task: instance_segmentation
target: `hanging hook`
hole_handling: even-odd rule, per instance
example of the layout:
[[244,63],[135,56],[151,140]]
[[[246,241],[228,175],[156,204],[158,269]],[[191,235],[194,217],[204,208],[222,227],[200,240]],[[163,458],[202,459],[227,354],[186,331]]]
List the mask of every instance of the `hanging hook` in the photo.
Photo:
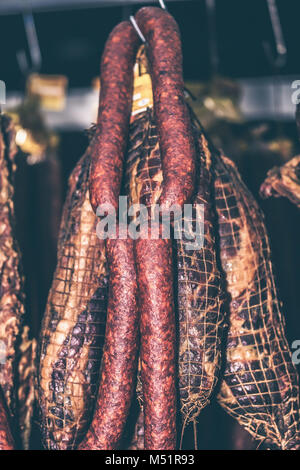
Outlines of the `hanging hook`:
[[130,16],[130,21],[132,24],[135,30],[143,43],[146,44],[146,40],[137,23],[133,15]]
[[159,0],[159,3],[162,9],[167,10],[166,6],[164,2],[164,0]]
[[208,25],[209,33],[208,37],[209,43],[210,62],[213,77],[217,74],[219,66],[218,44],[217,37],[216,14],[216,4],[215,0],[206,0],[206,6]]
[[22,14],[25,31],[29,50],[31,61],[31,67],[29,66],[25,51],[26,50],[22,50],[17,52],[17,59],[21,70],[24,75],[27,75],[33,71],[37,71],[40,70],[42,61],[40,48],[34,19],[33,15],[31,11],[27,12],[27,11]]
[[34,18],[32,12],[23,13],[23,19],[25,30],[31,58],[32,66],[34,70],[39,70],[41,66],[41,53],[37,35],[35,23]]
[[[143,43],[146,44],[147,42],[136,21],[133,15],[132,14],[129,18],[135,30]],[[159,5],[160,3],[161,8],[167,11],[167,9],[164,0],[159,0]]]
[[283,67],[286,63],[287,55],[287,49],[280,20],[278,9],[276,4],[276,0],[267,0],[267,4],[269,12],[273,33],[276,49],[276,54],[275,58],[272,53],[270,44],[268,42],[264,42],[263,45],[267,57],[269,61],[275,68],[279,68]]

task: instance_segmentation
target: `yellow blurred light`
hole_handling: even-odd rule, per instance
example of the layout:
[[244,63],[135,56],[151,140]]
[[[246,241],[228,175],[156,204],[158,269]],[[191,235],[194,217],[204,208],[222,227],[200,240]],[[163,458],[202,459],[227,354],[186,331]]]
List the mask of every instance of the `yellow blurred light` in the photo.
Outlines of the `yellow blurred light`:
[[21,129],[18,130],[16,134],[16,144],[20,146],[21,146],[25,143],[27,136],[27,134],[26,130],[21,128]]

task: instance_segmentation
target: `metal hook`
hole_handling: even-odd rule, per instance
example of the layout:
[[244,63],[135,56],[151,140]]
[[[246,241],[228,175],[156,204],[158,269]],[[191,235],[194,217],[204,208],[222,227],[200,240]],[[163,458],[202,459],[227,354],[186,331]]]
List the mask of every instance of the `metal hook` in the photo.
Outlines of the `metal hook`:
[[[143,43],[146,44],[147,42],[135,19],[133,15],[132,14],[129,18],[135,30]],[[160,3],[161,8],[167,11],[166,4],[165,6],[164,0],[159,0],[159,5]]]
[[159,3],[162,9],[167,10],[166,6],[164,2],[164,0],[159,0]]
[[269,43],[265,42],[263,44],[266,54],[270,62],[274,67],[279,68],[283,67],[285,65],[287,57],[287,49],[283,33],[279,15],[277,6],[275,0],[267,0],[267,4],[269,12],[272,27],[276,48],[276,57],[274,57],[271,51],[271,47]]
[[31,59],[32,64],[34,69],[37,70],[41,67],[41,53],[38,40],[35,23],[33,15],[31,12],[23,13],[23,18],[25,30],[29,48]]
[[41,53],[36,30],[34,19],[32,12],[24,12],[22,15],[28,46],[30,54],[31,62],[31,67],[29,67],[28,62],[26,55],[25,50],[17,51],[17,59],[21,70],[24,75],[28,75],[31,71],[38,71],[41,67],[42,60]]
[[209,48],[211,67],[212,71],[212,75],[216,75],[218,71],[219,65],[218,43],[217,38],[216,14],[216,0],[206,0],[206,6],[208,25],[209,33],[208,37],[209,41]]
[[146,44],[146,40],[137,23],[133,15],[130,16],[130,21],[132,24],[135,30],[143,43]]

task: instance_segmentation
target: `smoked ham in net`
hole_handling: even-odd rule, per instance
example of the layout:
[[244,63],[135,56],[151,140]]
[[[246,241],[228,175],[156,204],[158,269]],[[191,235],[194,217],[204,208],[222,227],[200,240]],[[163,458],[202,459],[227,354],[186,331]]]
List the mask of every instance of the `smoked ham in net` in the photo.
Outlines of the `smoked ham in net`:
[[102,350],[104,339],[107,302],[107,279],[104,242],[98,239],[96,232],[97,218],[92,209],[89,201],[88,180],[90,161],[88,150],[76,166],[69,180],[69,188],[63,212],[58,245],[58,262],[48,300],[41,332],[39,374],[39,402],[41,418],[41,427],[45,448],[59,450],[75,448],[85,434],[92,417],[97,391]]
[[[199,166],[198,191],[195,203],[204,205],[204,247],[200,249],[187,250],[186,245],[192,243],[189,239],[178,240],[174,250],[177,254],[177,272],[178,295],[177,302],[179,313],[179,386],[183,416],[183,420],[187,421],[196,417],[209,401],[217,381],[221,362],[221,344],[224,322],[224,311],[222,307],[224,298],[221,286],[221,277],[217,264],[215,249],[214,217],[211,202],[211,183],[208,169],[210,168],[209,153],[203,147],[203,141],[199,139]],[[127,193],[129,197],[129,206],[136,203],[143,204],[149,209],[158,201],[161,193],[162,171],[158,139],[153,110],[149,110],[135,117],[131,125],[129,149],[126,166]]]
[[215,168],[215,202],[218,216],[221,262],[226,275],[227,289],[230,296],[230,310],[226,365],[220,392],[218,399],[221,405],[247,429],[255,439],[269,447],[286,450],[291,449],[299,449],[300,442],[299,425],[299,396],[298,377],[285,335],[283,318],[274,279],[269,242],[262,213],[253,197],[244,184],[234,164],[228,159],[215,154],[214,162]]

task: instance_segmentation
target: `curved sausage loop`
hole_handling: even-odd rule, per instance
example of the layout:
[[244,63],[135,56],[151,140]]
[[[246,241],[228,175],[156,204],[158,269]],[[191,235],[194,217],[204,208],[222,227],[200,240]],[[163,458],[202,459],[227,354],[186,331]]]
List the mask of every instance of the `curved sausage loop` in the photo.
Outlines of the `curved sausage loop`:
[[138,323],[137,286],[133,246],[133,240],[129,239],[124,240],[120,239],[110,239],[106,240],[107,257],[110,270],[108,310],[104,350],[101,368],[101,378],[95,414],[89,431],[86,437],[79,447],[80,450],[110,450],[115,449],[123,430],[129,410],[134,387],[137,367],[138,345]]
[[90,199],[94,212],[101,205],[117,210],[123,171],[124,154],[126,150],[131,110],[133,85],[133,69],[138,48],[140,43],[135,31],[130,22],[126,21],[116,26],[111,33],[106,43],[101,62],[101,88],[97,128],[95,136],[91,144],[90,194]]
[[145,435],[145,450],[174,450],[176,443],[176,392],[175,387],[176,367],[175,352],[176,342],[173,292],[172,247],[171,240],[159,239],[148,239],[144,236],[134,242],[139,293],[140,315],[141,349],[140,353],[141,363],[141,371],[144,405]]
[[184,87],[182,65],[182,55],[180,33],[177,23],[167,11],[156,7],[144,7],[137,12],[135,19],[147,42],[147,56],[149,61],[154,95],[154,107],[158,130],[160,148],[162,156],[163,178],[162,193],[159,201],[162,212],[169,211],[172,205],[176,204],[182,206],[191,199],[194,188],[196,153],[190,117],[184,96]]

